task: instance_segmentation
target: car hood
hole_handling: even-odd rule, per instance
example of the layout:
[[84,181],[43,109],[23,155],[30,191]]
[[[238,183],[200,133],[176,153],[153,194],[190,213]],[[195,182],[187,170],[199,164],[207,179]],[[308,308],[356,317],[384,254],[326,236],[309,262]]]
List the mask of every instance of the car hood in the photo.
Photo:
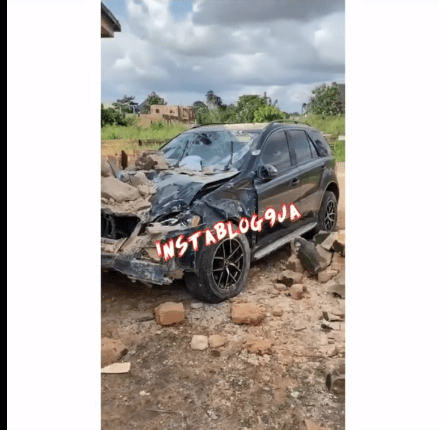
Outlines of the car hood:
[[159,173],[153,180],[157,188],[156,193],[149,199],[152,205],[150,213],[150,219],[153,220],[160,216],[180,212],[186,208],[200,191],[205,194],[216,189],[233,177],[239,174],[235,169],[227,172],[221,172],[209,175],[201,174],[193,174],[193,175],[171,172]]

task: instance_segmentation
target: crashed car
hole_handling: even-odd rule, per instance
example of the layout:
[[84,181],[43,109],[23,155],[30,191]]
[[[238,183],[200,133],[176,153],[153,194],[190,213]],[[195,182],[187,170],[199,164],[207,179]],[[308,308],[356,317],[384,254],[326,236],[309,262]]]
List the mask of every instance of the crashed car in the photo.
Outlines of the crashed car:
[[168,285],[176,279],[183,278],[191,294],[200,300],[216,303],[239,294],[244,289],[251,261],[260,259],[311,230],[333,231],[336,227],[339,189],[335,173],[335,159],[328,144],[320,131],[304,124],[290,123],[280,120],[265,124],[234,124],[198,126],[181,133],[157,151],[144,151],[133,166],[123,169],[109,159],[103,160],[101,171],[101,204],[102,208],[101,255],[102,269],[122,272],[132,280],[151,285]]

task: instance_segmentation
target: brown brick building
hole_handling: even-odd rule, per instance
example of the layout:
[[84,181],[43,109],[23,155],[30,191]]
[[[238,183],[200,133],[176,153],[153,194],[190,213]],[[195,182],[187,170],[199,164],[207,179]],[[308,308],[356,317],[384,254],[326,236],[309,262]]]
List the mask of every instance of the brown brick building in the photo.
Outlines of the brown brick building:
[[195,114],[194,109],[190,106],[181,106],[159,105],[151,105],[150,109],[150,113],[146,114],[139,114],[139,120],[140,124],[146,126],[150,124],[155,121],[163,121],[183,123],[195,123]]

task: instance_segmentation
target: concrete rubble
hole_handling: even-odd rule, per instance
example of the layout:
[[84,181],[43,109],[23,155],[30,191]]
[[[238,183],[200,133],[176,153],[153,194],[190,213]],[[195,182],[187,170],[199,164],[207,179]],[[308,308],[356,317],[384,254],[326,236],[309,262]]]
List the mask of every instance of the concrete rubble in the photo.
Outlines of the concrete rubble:
[[199,335],[195,335],[192,337],[191,344],[191,348],[194,350],[203,350],[207,349],[209,345],[207,336]]
[[135,170],[123,170],[118,159],[114,157],[103,157],[101,161],[101,205],[102,209],[115,213],[121,213],[134,215],[143,211],[149,211],[151,208],[150,198],[156,193],[157,189],[153,181],[149,180],[147,177],[148,172],[153,171],[168,170],[172,169],[162,154],[158,151],[144,151],[136,162]]

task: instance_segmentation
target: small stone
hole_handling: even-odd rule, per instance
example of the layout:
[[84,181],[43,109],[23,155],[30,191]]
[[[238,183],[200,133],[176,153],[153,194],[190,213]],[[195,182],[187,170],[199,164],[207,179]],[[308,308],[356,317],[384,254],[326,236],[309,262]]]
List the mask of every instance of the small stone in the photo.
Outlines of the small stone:
[[306,329],[306,325],[305,325],[302,323],[296,323],[293,328],[296,331],[301,331]]
[[209,346],[212,348],[217,348],[222,346],[226,344],[227,340],[227,338],[221,335],[210,335],[208,339]]
[[297,284],[301,282],[303,278],[303,274],[294,272],[291,270],[284,270],[278,278],[277,281],[284,284],[288,287],[289,287],[294,284]]
[[157,324],[164,326],[175,325],[183,322],[185,317],[184,308],[182,303],[167,302],[160,305],[155,308],[155,316]]
[[208,348],[208,340],[207,336],[199,335],[194,335],[192,338],[191,343],[190,345],[193,350],[204,350]]
[[295,284],[297,285],[293,285],[289,290],[289,293],[293,299],[297,300],[301,300],[303,297],[304,290],[304,286],[301,284]]
[[128,348],[120,341],[104,337],[101,341],[101,367],[105,367],[121,359],[128,352]]
[[286,291],[287,289],[286,285],[281,283],[275,283],[274,286],[275,289],[279,291]]
[[294,272],[303,274],[303,273],[305,269],[300,260],[296,255],[292,255],[288,260],[285,266],[286,269],[294,271]]
[[231,310],[231,320],[236,324],[259,325],[265,318],[265,313],[260,305],[249,303],[234,303]]
[[203,307],[205,305],[202,303],[192,303],[191,306],[191,308],[195,309],[199,309]]
[[318,273],[318,282],[321,283],[325,283],[327,282],[336,276],[339,273],[335,270],[332,270],[328,269]]
[[252,354],[257,354],[261,356],[269,354],[271,354],[271,349],[273,345],[270,341],[260,338],[257,339],[249,341],[245,344],[245,349],[251,353]]
[[268,375],[264,374],[261,379],[263,379],[261,380],[265,383],[269,383],[271,379]]
[[274,306],[272,310],[272,314],[275,316],[282,316],[283,314],[283,309],[279,306]]

